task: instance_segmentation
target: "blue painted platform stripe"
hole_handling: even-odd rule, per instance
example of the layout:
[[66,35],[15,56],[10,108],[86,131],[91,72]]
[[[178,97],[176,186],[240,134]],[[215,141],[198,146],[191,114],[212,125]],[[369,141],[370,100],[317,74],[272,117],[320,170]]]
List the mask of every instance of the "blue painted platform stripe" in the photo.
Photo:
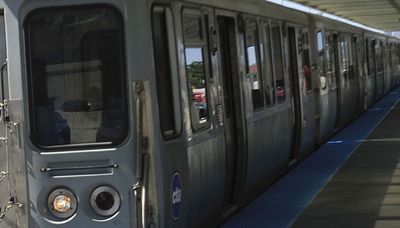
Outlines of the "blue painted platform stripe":
[[336,172],[344,163],[347,159],[364,140],[369,135],[391,110],[400,98],[400,89],[398,88],[381,100],[354,122],[321,147],[314,153],[299,164],[285,176],[263,193],[235,216],[229,220],[222,226],[223,228],[250,227],[259,227],[278,228],[289,227],[300,214],[311,202],[314,198],[330,180]]

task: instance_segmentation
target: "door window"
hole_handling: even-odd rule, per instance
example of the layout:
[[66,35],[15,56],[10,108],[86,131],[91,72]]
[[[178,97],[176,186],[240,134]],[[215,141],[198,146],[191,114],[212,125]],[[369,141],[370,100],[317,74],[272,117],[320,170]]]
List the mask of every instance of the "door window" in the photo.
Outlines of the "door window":
[[256,20],[249,18],[245,20],[245,42],[246,58],[247,76],[251,78],[251,87],[252,93],[253,109],[259,109],[264,107],[263,83],[260,70],[259,47],[258,28]]
[[301,41],[299,45],[301,45],[302,65],[302,67],[304,75],[304,81],[306,90],[308,91],[312,89],[311,80],[311,73],[310,62],[309,45],[308,32],[306,31],[302,31],[301,34],[300,41]]
[[325,59],[324,54],[325,56],[325,51],[323,34],[320,30],[318,33],[317,31],[317,46],[318,64],[318,69],[320,77],[320,87],[323,91],[324,90],[327,88],[327,81],[325,71]]
[[209,122],[209,111],[207,81],[206,60],[208,55],[207,48],[207,39],[205,39],[204,28],[204,17],[197,11],[186,10],[183,15],[183,25],[185,45],[185,59],[186,75],[189,97],[190,113],[193,129],[198,130],[207,126],[207,122]]
[[274,64],[274,69],[276,84],[276,94],[278,102],[284,102],[286,98],[285,88],[285,84],[283,66],[282,46],[281,35],[281,30],[280,25],[276,23],[272,23],[271,29],[272,41],[272,45]]
[[271,44],[270,31],[270,27],[268,24],[264,24],[263,29],[264,34],[263,37],[264,38],[261,47],[262,45],[263,61],[265,66],[264,69],[263,73],[265,80],[265,86],[266,102],[267,106],[271,105],[275,103],[275,83],[272,71],[272,61]]

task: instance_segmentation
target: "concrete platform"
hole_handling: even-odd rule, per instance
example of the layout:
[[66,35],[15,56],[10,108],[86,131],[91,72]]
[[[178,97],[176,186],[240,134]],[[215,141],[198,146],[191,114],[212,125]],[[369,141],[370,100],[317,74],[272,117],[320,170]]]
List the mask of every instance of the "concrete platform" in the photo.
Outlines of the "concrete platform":
[[316,227],[364,227],[400,227],[400,105],[398,104],[385,119],[367,138],[340,169],[331,180],[294,223],[293,227],[305,227],[309,228]]
[[273,228],[288,227],[378,227],[400,227],[400,105],[395,106],[400,99],[400,89],[397,89],[381,100],[359,118],[298,165],[284,177],[223,225],[222,228],[241,227],[269,227]]

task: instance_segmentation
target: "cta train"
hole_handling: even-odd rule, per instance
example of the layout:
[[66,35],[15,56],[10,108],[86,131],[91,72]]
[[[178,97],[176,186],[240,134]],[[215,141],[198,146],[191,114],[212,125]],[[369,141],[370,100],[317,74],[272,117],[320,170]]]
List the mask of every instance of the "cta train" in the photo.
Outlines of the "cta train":
[[59,227],[199,227],[216,226],[242,207],[338,131],[399,84],[400,45],[398,39],[369,31],[315,15],[289,9],[260,0],[30,0],[0,0],[0,60],[1,66],[0,141],[0,227],[36,228]]

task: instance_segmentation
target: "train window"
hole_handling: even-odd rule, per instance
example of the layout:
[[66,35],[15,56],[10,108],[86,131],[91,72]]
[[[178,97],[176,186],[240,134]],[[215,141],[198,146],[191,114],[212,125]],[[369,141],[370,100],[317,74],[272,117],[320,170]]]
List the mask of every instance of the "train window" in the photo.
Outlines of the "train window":
[[369,40],[368,49],[368,67],[369,65],[368,70],[369,75],[373,76],[375,73],[375,44],[374,46],[375,40]]
[[282,102],[286,99],[285,86],[284,76],[283,65],[282,46],[281,39],[281,32],[280,25],[276,23],[272,23],[271,28],[273,57],[274,63],[274,70],[276,82],[276,91],[275,91],[278,101],[278,102]]
[[396,70],[398,61],[398,57],[396,51],[396,43],[392,43],[392,69],[393,67],[395,71]]
[[33,142],[43,147],[65,146],[69,144],[82,145],[108,145],[120,143],[127,136],[128,127],[124,57],[122,16],[118,11],[107,5],[93,5],[89,7],[59,7],[39,9],[30,13],[25,21],[25,32],[26,36],[31,120],[31,133]]
[[346,40],[347,40],[348,52],[348,56],[349,60],[348,65],[349,63],[348,70],[348,75],[350,80],[356,79],[355,78],[355,76],[354,61],[356,61],[357,54],[356,56],[357,48],[357,37],[352,37],[348,36]]
[[257,22],[253,19],[245,19],[245,41],[246,59],[247,75],[251,80],[252,99],[253,105],[253,109],[259,109],[263,107],[264,103],[263,84],[260,69],[258,33]]
[[272,71],[272,65],[271,46],[270,33],[269,26],[268,24],[264,24],[263,29],[263,37],[264,37],[262,45],[264,53],[263,57],[265,68],[263,72],[264,72],[265,80],[265,84],[266,104],[269,105],[274,104],[275,102],[274,87],[274,79]]
[[384,69],[383,61],[384,61],[383,49],[383,45],[382,41],[377,41],[379,42],[376,42],[375,50],[376,54],[376,63],[377,71],[378,73],[382,73]]
[[[183,24],[185,44],[185,58],[186,76],[189,94],[190,114],[191,116],[192,126],[195,131],[205,127],[209,119],[207,88],[206,72],[206,62],[205,60],[207,55],[206,40],[202,38],[204,37],[203,30],[204,22],[200,13],[196,14],[183,14]],[[192,12],[188,10],[187,12]]]
[[301,47],[302,53],[301,51],[302,57],[302,64],[304,76],[305,87],[308,92],[309,89],[310,91],[312,87],[311,84],[311,73],[310,62],[309,45],[308,32],[304,31],[301,34],[301,39],[302,49]]
[[344,39],[342,38],[344,37],[340,37],[339,49],[340,55],[340,66],[342,74],[344,80],[347,80],[347,64],[348,58],[347,60],[346,44]]
[[173,79],[177,76],[177,68],[175,47],[174,42],[175,40],[173,28],[172,13],[168,7],[157,6],[153,8],[152,20],[153,40],[154,55],[155,63],[156,80],[159,114],[161,131],[164,137],[168,139],[179,134],[179,127],[176,122],[176,116],[179,112],[179,105],[176,105],[174,101],[179,101],[179,99],[173,99],[179,96],[175,91],[178,91],[175,85],[179,83]]
[[366,39],[365,42],[365,52],[366,56],[367,70],[367,74],[370,75],[371,75],[372,71],[371,73],[371,64],[370,57],[371,59],[370,50],[370,43],[369,39]]
[[326,67],[327,78],[327,82],[330,86],[330,88],[334,89],[336,86],[336,82],[335,75],[336,71],[335,66],[335,61],[333,49],[334,44],[333,43],[333,35],[331,34],[329,35],[327,35],[327,40],[325,46],[325,55],[326,63],[327,69]]
[[389,68],[392,69],[393,65],[393,60],[392,49],[393,43],[389,43],[388,46],[389,55],[388,53],[389,60],[388,58],[389,65]]
[[349,61],[348,46],[348,42],[346,38],[347,37],[341,37],[340,40],[340,45],[341,63],[341,72],[342,70],[344,80],[348,80],[349,79],[348,75],[349,73],[348,68],[349,70]]
[[320,87],[323,91],[324,90],[327,88],[327,83],[325,71],[325,63],[324,56],[325,54],[323,33],[320,31],[318,31],[316,35],[317,37],[317,41],[318,67],[320,78]]

